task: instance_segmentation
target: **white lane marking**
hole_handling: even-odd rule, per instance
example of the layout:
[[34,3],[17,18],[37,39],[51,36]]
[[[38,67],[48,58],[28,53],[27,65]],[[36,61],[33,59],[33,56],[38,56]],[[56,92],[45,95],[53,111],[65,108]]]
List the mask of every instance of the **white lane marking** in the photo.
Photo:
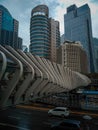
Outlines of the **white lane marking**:
[[20,113],[28,115],[31,115],[31,113],[25,112],[20,112]]
[[0,125],[5,126],[7,125],[3,123],[0,123]]
[[19,117],[9,116],[7,117],[12,118],[20,120],[22,118]]
[[43,122],[43,124],[47,125],[51,125],[51,123],[47,122]]
[[23,130],[31,130],[26,128],[25,128],[14,125],[4,123],[0,123],[1,126],[7,126],[20,129]]

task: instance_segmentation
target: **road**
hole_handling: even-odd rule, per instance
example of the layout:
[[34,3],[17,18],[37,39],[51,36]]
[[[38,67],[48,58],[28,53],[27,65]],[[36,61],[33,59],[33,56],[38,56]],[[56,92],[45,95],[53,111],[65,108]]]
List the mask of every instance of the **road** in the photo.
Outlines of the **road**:
[[0,111],[0,130],[4,130],[5,128],[9,128],[11,130],[11,129],[14,130],[43,130],[44,126],[43,123],[48,117],[46,113],[47,112],[41,111],[41,112],[37,110],[30,110],[22,108],[9,108],[9,109],[2,111]]
[[[11,130],[45,130],[43,129],[48,130],[50,130],[50,127],[52,123],[60,120],[64,120],[62,118],[56,117],[50,117],[47,115],[47,111],[51,108],[40,107],[38,106],[26,106],[28,105],[24,106],[11,107],[7,109],[0,111],[0,130],[4,130],[9,128]],[[93,119],[89,126],[89,130],[98,130],[98,116],[94,116],[93,114]],[[81,120],[83,121],[82,115],[83,117],[83,112],[82,112],[78,114],[78,112],[71,112],[70,116],[68,118]],[[96,113],[95,115],[97,115]]]

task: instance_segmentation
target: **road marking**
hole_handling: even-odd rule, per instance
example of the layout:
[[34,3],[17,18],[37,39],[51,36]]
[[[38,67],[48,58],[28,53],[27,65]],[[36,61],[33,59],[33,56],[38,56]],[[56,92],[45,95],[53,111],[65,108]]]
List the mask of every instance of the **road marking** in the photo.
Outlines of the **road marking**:
[[19,117],[9,116],[7,117],[12,118],[20,120],[22,118]]
[[[57,123],[57,118],[53,117],[55,118],[49,119],[48,120],[43,122],[43,124],[51,126],[51,124],[55,123],[56,121]],[[61,118],[60,119],[61,121]],[[58,121],[59,123],[59,120]]]
[[25,128],[14,125],[10,124],[2,123],[0,123],[1,126],[7,126],[20,129],[23,130],[31,130],[26,128]]
[[0,125],[5,126],[7,125],[4,123],[0,123]]
[[52,124],[48,122],[43,122],[43,124],[51,126],[50,125]]

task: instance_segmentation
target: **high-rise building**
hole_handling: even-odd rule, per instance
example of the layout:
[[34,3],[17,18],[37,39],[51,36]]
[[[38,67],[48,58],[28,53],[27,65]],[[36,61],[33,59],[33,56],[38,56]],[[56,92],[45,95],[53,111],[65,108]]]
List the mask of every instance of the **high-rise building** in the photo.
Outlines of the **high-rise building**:
[[32,54],[37,55],[41,57],[43,57],[52,61],[56,62],[56,46],[57,48],[60,44],[60,35],[59,26],[59,22],[54,20],[55,19],[49,18],[49,10],[47,6],[45,5],[39,5],[37,6],[36,7],[32,9],[31,15],[30,26],[30,44],[29,49]]
[[91,17],[90,9],[88,5],[89,4],[86,4],[78,8],[77,7],[76,5],[73,5],[67,8],[67,12],[64,16],[64,27],[65,41],[66,39],[74,41],[80,41],[82,44],[84,49],[86,50],[88,59],[89,61],[89,71],[94,72],[94,64],[95,66],[94,61],[95,63],[94,57],[94,53],[93,49],[94,49],[92,41],[92,32]]
[[60,46],[60,35],[59,26],[59,22],[54,20],[55,19],[50,18],[49,21],[50,19],[50,60],[56,62],[56,48]]
[[50,41],[49,37],[50,39],[49,34],[49,16],[48,18],[49,12],[48,7],[45,5],[39,5],[32,9],[31,15],[30,26],[30,44],[29,48],[31,53],[47,59],[51,58],[50,57]]
[[13,18],[9,12],[4,6],[0,5],[0,44],[3,45],[9,45],[14,48],[17,49],[22,49],[22,39],[18,37],[18,32],[19,22]]
[[95,72],[97,72],[98,74],[98,38],[93,38],[94,47],[95,57]]
[[18,49],[22,50],[22,38],[18,37]]
[[60,45],[61,44],[60,39],[60,30],[59,25],[59,21],[55,21],[56,27],[56,47],[58,48]]
[[62,44],[63,44],[65,40],[64,38],[64,34],[62,34],[60,38],[61,45]]
[[70,41],[65,41],[57,50],[57,63],[62,64],[63,66],[68,68],[74,71],[80,72],[83,73],[88,73],[88,62],[86,52],[83,48],[84,47],[80,44],[82,43]]

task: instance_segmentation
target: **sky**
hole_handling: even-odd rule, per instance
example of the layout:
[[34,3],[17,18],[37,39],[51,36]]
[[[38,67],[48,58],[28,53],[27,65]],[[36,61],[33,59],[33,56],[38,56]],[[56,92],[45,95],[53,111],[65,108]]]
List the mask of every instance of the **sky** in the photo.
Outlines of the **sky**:
[[48,6],[49,8],[49,17],[51,17],[56,20],[60,22],[60,34],[62,35],[64,32],[64,14],[66,14],[66,8],[73,4],[76,4],[78,8],[79,7],[87,3],[89,6],[91,10],[92,27],[92,29],[93,37],[94,37],[98,38],[98,0],[0,0],[0,4],[6,7],[14,19],[18,20],[19,22],[19,38],[20,36],[23,40],[23,45],[27,45],[27,47],[29,46],[30,42],[30,33],[29,28],[30,30],[30,24],[31,10],[36,6],[40,4],[44,4]]

